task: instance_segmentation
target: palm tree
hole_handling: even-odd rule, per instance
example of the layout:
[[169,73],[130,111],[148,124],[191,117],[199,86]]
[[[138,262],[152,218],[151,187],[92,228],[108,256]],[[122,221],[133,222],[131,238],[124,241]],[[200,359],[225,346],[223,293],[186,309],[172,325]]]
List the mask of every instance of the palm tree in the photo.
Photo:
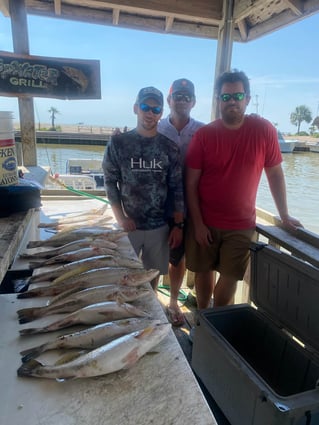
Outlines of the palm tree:
[[56,114],[57,114],[60,112],[54,107],[52,105],[48,111],[50,113],[51,123],[51,130],[55,130],[55,122]]
[[310,109],[306,106],[305,105],[301,105],[301,106],[296,107],[295,111],[291,113],[290,117],[290,121],[292,124],[297,126],[297,134],[299,134],[300,130],[300,126],[303,121],[310,123],[312,119],[312,117]]
[[317,128],[319,131],[319,116],[317,116],[314,120],[312,124],[312,126],[318,127]]

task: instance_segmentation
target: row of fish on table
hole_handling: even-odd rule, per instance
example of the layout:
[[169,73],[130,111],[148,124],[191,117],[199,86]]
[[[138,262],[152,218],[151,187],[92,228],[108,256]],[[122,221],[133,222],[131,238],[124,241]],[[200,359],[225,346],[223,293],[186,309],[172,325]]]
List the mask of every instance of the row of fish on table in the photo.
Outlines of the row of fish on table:
[[[35,327],[25,327],[19,331],[21,337],[26,338],[30,335],[53,332],[75,326],[81,326],[80,330],[60,335],[41,344],[21,351],[22,363],[17,372],[20,377],[29,376],[55,379],[60,381],[71,379],[103,375],[131,367],[145,354],[149,352],[167,336],[171,325],[152,318],[151,314],[133,303],[153,295],[150,285],[145,285],[158,275],[158,270],[145,270],[140,260],[132,257],[132,250],[123,241],[127,233],[113,227],[112,218],[104,207],[87,213],[63,217],[50,223],[40,223],[39,227],[46,228],[53,233],[48,239],[28,242],[26,251],[19,256],[28,261],[34,273],[28,278],[29,290],[19,293],[17,297],[31,300],[35,297],[49,297],[49,301],[41,306],[26,307],[17,311],[20,324],[25,324],[44,317],[63,314],[59,319],[53,319],[46,325]],[[46,364],[36,359],[45,351],[66,349],[66,354],[53,364]],[[75,353],[73,349],[82,350]]]

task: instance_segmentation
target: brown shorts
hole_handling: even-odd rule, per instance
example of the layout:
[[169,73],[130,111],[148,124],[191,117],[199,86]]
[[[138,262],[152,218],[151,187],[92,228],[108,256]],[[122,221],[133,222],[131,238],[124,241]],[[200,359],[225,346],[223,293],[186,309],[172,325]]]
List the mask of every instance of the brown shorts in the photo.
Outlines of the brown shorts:
[[227,277],[231,277],[237,280],[242,280],[248,264],[250,255],[249,250],[251,242],[254,238],[255,232],[255,228],[240,230],[229,230],[210,228],[213,241],[211,245],[207,247],[201,247],[195,240],[193,226],[190,222],[186,234],[185,244],[186,260],[186,268],[194,272],[203,272],[215,270]]

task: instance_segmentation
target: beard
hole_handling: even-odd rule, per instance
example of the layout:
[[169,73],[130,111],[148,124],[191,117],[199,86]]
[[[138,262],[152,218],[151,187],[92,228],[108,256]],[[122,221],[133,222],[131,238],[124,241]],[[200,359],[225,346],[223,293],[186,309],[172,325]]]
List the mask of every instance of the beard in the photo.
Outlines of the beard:
[[238,108],[236,108],[232,106],[232,107],[225,108],[225,109],[221,111],[222,120],[228,125],[232,126],[240,124],[243,120],[244,116],[244,111]]

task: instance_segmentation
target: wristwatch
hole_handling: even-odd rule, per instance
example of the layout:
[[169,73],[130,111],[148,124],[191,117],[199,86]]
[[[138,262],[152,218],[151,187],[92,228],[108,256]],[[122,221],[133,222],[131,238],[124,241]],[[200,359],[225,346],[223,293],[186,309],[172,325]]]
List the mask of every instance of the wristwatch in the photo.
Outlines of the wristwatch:
[[178,223],[174,222],[173,226],[179,228],[179,229],[183,229],[185,225],[184,221]]

